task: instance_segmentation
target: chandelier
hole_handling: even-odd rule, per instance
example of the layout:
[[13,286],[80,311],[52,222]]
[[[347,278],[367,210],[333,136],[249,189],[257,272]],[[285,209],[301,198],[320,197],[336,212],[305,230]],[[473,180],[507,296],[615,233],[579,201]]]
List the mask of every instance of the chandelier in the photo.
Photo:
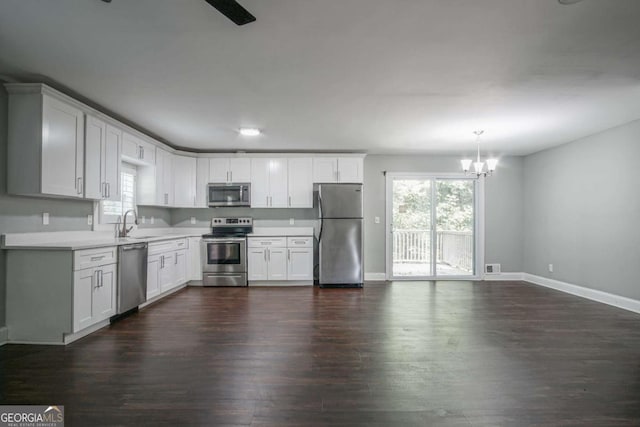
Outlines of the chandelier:
[[486,160],[487,170],[484,170],[485,163],[481,161],[480,154],[480,138],[484,131],[482,130],[473,131],[476,136],[477,152],[477,157],[475,162],[470,159],[465,159],[461,160],[462,168],[465,174],[469,173],[472,165],[474,170],[470,173],[475,173],[477,177],[484,177],[492,175],[498,163],[498,159],[492,158]]

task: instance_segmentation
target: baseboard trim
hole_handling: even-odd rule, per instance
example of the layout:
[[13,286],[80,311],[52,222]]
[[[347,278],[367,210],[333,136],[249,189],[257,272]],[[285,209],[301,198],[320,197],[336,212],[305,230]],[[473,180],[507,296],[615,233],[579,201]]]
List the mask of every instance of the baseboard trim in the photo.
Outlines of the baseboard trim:
[[386,279],[386,274],[384,273],[365,273],[364,278],[365,281],[385,281]]
[[485,273],[482,280],[485,281],[522,281],[524,277],[525,273],[521,272],[503,272],[499,273]]
[[589,288],[531,274],[524,273],[523,280],[530,283],[561,291],[567,293],[609,305],[636,313],[640,313],[640,301],[602,291]]
[[5,325],[5,327],[0,327],[0,346],[1,346],[8,343],[8,329]]
[[312,286],[314,285],[313,281],[248,281],[248,287],[285,287],[306,286]]

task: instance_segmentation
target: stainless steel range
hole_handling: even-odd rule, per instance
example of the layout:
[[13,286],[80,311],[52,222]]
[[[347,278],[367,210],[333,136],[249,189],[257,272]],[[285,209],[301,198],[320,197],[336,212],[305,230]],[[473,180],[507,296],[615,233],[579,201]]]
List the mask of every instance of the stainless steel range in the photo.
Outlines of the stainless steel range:
[[212,234],[203,235],[202,244],[203,286],[247,286],[247,234],[253,232],[253,218],[244,218],[213,218],[211,222]]

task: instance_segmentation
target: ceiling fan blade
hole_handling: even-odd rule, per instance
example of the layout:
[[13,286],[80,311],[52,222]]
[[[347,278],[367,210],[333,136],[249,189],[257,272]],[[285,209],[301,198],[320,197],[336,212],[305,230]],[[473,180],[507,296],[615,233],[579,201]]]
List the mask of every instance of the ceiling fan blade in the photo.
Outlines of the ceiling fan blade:
[[240,26],[254,21],[257,19],[235,0],[206,0],[208,3],[236,24]]

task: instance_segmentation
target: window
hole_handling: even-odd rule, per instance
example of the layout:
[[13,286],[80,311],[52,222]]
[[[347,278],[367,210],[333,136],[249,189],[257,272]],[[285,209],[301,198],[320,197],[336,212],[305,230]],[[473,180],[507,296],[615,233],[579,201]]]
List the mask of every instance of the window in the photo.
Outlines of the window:
[[125,212],[131,209],[136,209],[136,179],[137,175],[135,166],[123,163],[121,167],[120,183],[121,183],[121,201],[111,201],[105,200],[100,202],[100,216],[102,224],[109,224],[118,222]]

